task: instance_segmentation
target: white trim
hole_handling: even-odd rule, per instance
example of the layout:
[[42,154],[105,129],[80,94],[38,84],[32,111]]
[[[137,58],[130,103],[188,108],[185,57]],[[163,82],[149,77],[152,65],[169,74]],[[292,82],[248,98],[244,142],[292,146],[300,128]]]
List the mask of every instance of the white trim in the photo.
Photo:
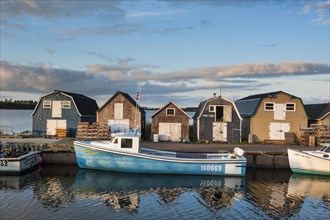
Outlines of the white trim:
[[[264,111],[274,111],[275,109],[275,103],[273,102],[265,102],[264,105]],[[272,106],[272,109],[266,109],[266,105],[268,104],[272,104],[273,108]]]
[[[50,100],[43,100],[43,108],[46,109],[51,109],[52,107],[52,101]],[[47,105],[47,107],[45,106]],[[46,103],[47,101],[47,104]]]
[[190,116],[178,106],[173,102],[171,101],[169,102],[165,105],[157,110],[151,117],[152,118],[161,111],[167,106],[170,104],[172,104],[182,112],[190,119]]
[[[175,108],[167,108],[165,109],[166,111],[166,116],[175,116],[176,115],[175,112]],[[168,114],[169,109],[170,110],[173,110],[173,114]]]
[[[71,101],[69,100],[62,100],[62,109],[71,109]],[[69,107],[66,107],[67,106]]]
[[[296,103],[285,103],[285,111],[291,112],[295,112],[296,110]],[[288,110],[287,107],[288,104],[293,105],[294,110],[293,108],[293,110]]]
[[217,97],[215,97],[210,99],[206,101],[202,109],[202,110],[197,118],[197,119],[201,118],[202,115],[205,109],[209,102],[219,98],[224,100],[230,103],[231,103],[235,110],[235,111],[237,114],[240,120],[244,120],[243,119],[240,114],[237,108],[235,103],[232,101],[226,98],[221,96],[221,97],[219,96]]

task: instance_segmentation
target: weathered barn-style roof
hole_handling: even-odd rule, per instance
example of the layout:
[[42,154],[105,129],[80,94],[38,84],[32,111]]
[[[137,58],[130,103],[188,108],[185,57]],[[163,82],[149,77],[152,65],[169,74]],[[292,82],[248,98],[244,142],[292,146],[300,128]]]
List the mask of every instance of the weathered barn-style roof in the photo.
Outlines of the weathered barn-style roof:
[[309,118],[309,119],[314,120],[322,119],[328,115],[330,114],[330,103],[323,103],[321,104],[312,104],[304,105],[306,112]]
[[197,119],[201,117],[201,116],[204,111],[204,110],[208,104],[210,102],[214,100],[219,99],[219,98],[224,100],[230,103],[232,103],[232,104],[240,119],[242,120],[242,119],[238,110],[234,102],[228,99],[221,96],[216,96],[218,97],[214,97],[204,101],[200,103],[197,109],[195,115],[194,113],[193,119]]
[[137,104],[135,100],[131,98],[131,96],[126,93],[119,91],[118,91],[103,105],[96,111],[99,112],[106,106],[119,94],[123,95],[133,106],[137,106],[139,111],[143,113],[145,113],[144,109]]
[[172,104],[177,108],[180,110],[190,119],[190,116],[178,106],[173,102],[171,101],[170,100],[167,104],[157,110],[152,116],[152,118],[155,116],[161,111],[169,105]]
[[241,116],[249,117],[253,115],[255,113],[259,106],[262,100],[269,97],[274,97],[276,94],[283,93],[294,98],[300,99],[300,98],[284,92],[282,91],[276,91],[274,92],[273,92],[258,94],[245,97],[236,101],[235,102],[239,112],[240,112]]
[[47,96],[54,93],[59,93],[63,95],[71,98],[76,108],[79,115],[82,116],[92,115],[96,115],[96,111],[98,110],[98,106],[95,100],[84,95],[80,94],[62,91],[58,90],[54,90],[54,91],[43,96],[41,96],[33,112],[32,111],[32,116],[35,113],[42,99]]

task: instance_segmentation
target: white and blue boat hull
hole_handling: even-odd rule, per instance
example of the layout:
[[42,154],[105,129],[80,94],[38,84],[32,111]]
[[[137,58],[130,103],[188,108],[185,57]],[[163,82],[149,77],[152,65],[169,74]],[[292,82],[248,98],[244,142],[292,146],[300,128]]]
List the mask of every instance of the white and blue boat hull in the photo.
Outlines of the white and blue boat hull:
[[[175,153],[170,156],[162,156],[150,155],[146,153],[134,153],[101,148],[91,145],[87,142],[75,142],[74,146],[78,165],[80,168],[91,169],[110,171],[136,173],[146,173],[169,174],[205,175],[215,175],[238,176],[244,176],[246,171],[246,160],[243,156],[236,159],[200,159],[192,158],[174,157]],[[160,153],[161,151],[156,151]]]

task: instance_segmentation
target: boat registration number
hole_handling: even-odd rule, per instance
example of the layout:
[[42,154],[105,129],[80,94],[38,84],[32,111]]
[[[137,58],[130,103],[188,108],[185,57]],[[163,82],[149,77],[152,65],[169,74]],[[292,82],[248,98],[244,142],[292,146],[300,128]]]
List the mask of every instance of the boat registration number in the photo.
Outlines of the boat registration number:
[[0,166],[8,166],[8,160],[1,160],[0,162]]
[[202,172],[203,171],[210,171],[215,172],[222,171],[222,166],[220,165],[201,165],[200,167]]

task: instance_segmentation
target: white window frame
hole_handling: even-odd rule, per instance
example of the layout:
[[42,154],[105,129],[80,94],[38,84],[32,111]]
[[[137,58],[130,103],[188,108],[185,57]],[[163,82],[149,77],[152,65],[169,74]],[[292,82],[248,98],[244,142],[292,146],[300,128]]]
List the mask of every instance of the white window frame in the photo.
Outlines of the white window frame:
[[[264,106],[264,110],[267,111],[274,111],[275,105],[275,103],[273,102],[265,102]],[[267,104],[272,104],[272,109],[268,109],[266,108]]]
[[[166,108],[166,115],[169,116],[175,116],[175,108]],[[173,114],[169,114],[169,110],[173,110]]]
[[[285,108],[286,111],[291,111],[292,112],[296,111],[296,103],[286,103]],[[293,109],[288,109],[288,105],[293,105]]]
[[62,108],[65,109],[71,109],[71,101],[62,101]]
[[52,106],[51,100],[44,100],[43,103],[43,108],[51,108]]
[[[216,106],[217,105],[209,105],[209,112],[215,112]],[[214,110],[211,109],[212,107],[213,109]]]

